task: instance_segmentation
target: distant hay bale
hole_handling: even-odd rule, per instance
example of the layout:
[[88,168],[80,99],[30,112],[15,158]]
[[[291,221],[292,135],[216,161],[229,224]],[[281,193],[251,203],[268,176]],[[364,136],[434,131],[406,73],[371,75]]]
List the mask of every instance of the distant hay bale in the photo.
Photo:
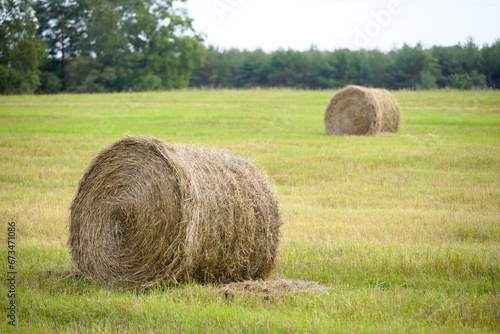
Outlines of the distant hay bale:
[[324,117],[325,129],[328,135],[373,135],[383,132],[395,132],[398,130],[400,121],[400,110],[396,100],[387,90],[379,89],[371,89],[359,86],[353,86],[352,85],[344,88],[334,95],[327,107]]
[[175,283],[181,281],[189,281],[221,283],[265,278],[273,270],[277,253],[281,222],[278,204],[274,194],[269,188],[266,176],[245,159],[234,157],[219,151],[172,144],[150,137],[127,137],[102,150],[93,160],[80,180],[78,189],[71,206],[68,242],[74,262],[83,273],[105,281],[122,282],[143,285],[150,285],[160,282]]

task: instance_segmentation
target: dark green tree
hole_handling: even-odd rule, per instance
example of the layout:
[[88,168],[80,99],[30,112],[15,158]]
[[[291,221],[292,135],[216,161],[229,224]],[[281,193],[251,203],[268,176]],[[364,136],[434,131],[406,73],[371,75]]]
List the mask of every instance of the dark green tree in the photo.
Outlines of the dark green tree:
[[430,90],[437,89],[438,87],[437,80],[435,76],[429,71],[422,71],[420,74],[420,81],[416,84],[416,89],[421,90]]
[[482,57],[484,61],[483,64],[482,71],[485,75],[487,80],[487,86],[492,88],[499,89],[500,87],[500,39],[498,39],[490,46],[485,46],[481,51]]
[[38,68],[44,56],[44,45],[42,40],[36,38],[36,23],[32,9],[29,1],[23,0],[14,1],[12,0],[0,0],[0,94],[28,94],[33,93],[40,84],[40,72]]
[[72,80],[72,90],[86,90],[78,86],[85,82],[87,87],[93,87],[92,81],[99,90],[109,91],[169,89],[187,86],[192,69],[203,61],[203,54],[202,39],[193,29],[192,22],[185,11],[174,6],[175,0],[149,0],[145,1],[129,0],[107,1],[87,0],[89,10],[87,19],[88,23],[87,36],[83,42],[83,58],[93,58],[95,62],[88,59],[83,61],[88,67],[86,72],[93,75],[85,80]]
[[486,88],[486,77],[484,74],[480,73],[474,70],[469,73],[462,73],[452,74],[448,79],[449,85],[450,87],[464,90],[475,89],[481,89]]
[[283,87],[305,88],[304,81],[307,66],[305,58],[301,52],[298,51],[281,49],[271,54],[270,65],[270,72],[268,76],[270,86]]
[[357,83],[364,86],[375,87],[387,87],[389,78],[388,73],[389,61],[387,55],[377,50],[361,50],[356,53],[358,65],[358,71],[357,76],[358,78]]
[[205,56],[204,61],[202,66],[195,67],[192,72],[190,80],[190,86],[197,87],[216,87],[215,80],[218,80],[220,71],[218,67],[218,58],[220,58],[222,53],[214,46],[210,45],[205,50]]
[[213,46],[209,46],[206,51],[203,66],[198,67],[193,70],[192,79],[190,85],[197,87],[228,88],[238,87],[238,79],[240,76],[240,72],[244,62],[242,52],[237,49],[223,50],[222,51]]
[[41,0],[37,4],[37,16],[40,23],[38,34],[48,42],[49,56],[43,70],[53,74],[44,76],[47,86],[54,90],[57,86],[56,77],[61,78],[65,90],[79,92],[99,92],[133,90],[169,89],[187,86],[193,68],[203,61],[202,37],[194,31],[191,20],[185,11],[175,4],[184,0]]
[[347,85],[354,84],[358,84],[358,61],[356,58],[356,52],[348,49],[338,49],[333,52],[328,56],[327,61],[330,66],[332,70],[331,77],[332,75],[332,87],[341,87]]
[[483,59],[482,55],[478,46],[474,41],[472,37],[469,37],[464,45],[458,44],[462,48],[461,57],[461,62],[464,73],[470,74],[474,71],[478,71],[482,67],[483,63]]
[[459,73],[463,73],[463,67],[461,63],[461,56],[462,48],[457,45],[455,46],[446,47],[438,46],[434,46],[431,50],[432,55],[437,59],[441,69],[442,76],[437,82],[440,87],[444,87],[448,86],[448,79],[451,75]]
[[[47,52],[48,56],[42,69],[44,73],[44,84],[41,91],[47,90],[50,91],[59,86],[64,90],[67,86],[68,76],[67,68],[69,60],[73,59],[81,54],[81,42],[86,33],[85,8],[86,5],[84,0],[37,0],[35,6],[35,11],[38,22],[37,36],[45,40],[47,45]],[[57,77],[62,81],[59,85],[56,83]]]
[[450,47],[442,47],[436,46],[431,49],[432,54],[438,61],[442,71],[442,77],[438,80],[438,84],[442,87],[450,87],[462,89],[479,88],[486,86],[486,78],[482,72],[485,69],[484,54],[474,42],[472,38],[468,38],[465,44],[460,44]]
[[303,76],[302,80],[304,88],[323,89],[332,87],[333,78],[332,77],[333,67],[327,62],[326,55],[328,53],[317,50],[315,47],[311,47],[310,49],[304,52],[304,58],[305,64]]
[[268,86],[268,76],[270,68],[270,58],[262,49],[258,49],[254,51],[244,51],[242,56],[243,62],[239,71],[238,72],[239,74],[237,82],[237,86],[246,88],[253,87],[257,87]]
[[389,87],[395,89],[415,89],[422,85],[422,78],[427,82],[431,79],[431,75],[436,82],[441,75],[441,72],[438,61],[429,50],[424,50],[420,43],[413,47],[411,47],[406,44],[399,50],[394,50],[389,53],[390,61],[389,69],[390,79]]

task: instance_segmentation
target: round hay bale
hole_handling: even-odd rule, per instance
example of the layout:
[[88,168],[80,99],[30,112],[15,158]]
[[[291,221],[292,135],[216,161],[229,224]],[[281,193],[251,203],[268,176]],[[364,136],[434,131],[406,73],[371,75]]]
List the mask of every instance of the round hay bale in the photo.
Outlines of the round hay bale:
[[264,278],[270,273],[274,266],[277,253],[281,222],[278,203],[268,184],[266,175],[244,159],[231,156],[219,151],[173,144],[151,137],[127,137],[102,150],[90,164],[81,179],[70,209],[69,244],[73,260],[84,274],[108,281],[150,285],[160,282],[175,283],[181,281],[222,283]]
[[344,88],[334,95],[327,107],[324,116],[325,129],[328,135],[373,135],[383,132],[395,132],[398,130],[400,121],[400,110],[396,100],[387,90],[379,89],[371,89],[359,86],[353,86],[352,85]]

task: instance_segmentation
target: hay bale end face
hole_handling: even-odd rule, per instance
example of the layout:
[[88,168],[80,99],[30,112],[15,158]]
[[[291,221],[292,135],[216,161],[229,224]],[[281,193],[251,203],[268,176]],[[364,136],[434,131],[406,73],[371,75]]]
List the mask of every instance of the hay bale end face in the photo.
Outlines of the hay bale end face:
[[220,151],[170,144],[158,139],[149,137],[127,137],[102,150],[90,164],[81,179],[70,210],[69,238],[68,242],[73,260],[83,273],[105,281],[122,282],[143,285],[150,285],[160,282],[175,283],[181,281],[222,283],[266,278],[273,268],[277,255],[281,222],[278,204],[274,194],[269,188],[266,176],[246,160],[228,155]]
[[398,130],[400,121],[400,110],[396,100],[387,90],[379,89],[371,89],[359,86],[347,86],[334,95],[327,107],[324,116],[324,121],[326,133],[330,135],[373,135],[383,132],[395,132]]

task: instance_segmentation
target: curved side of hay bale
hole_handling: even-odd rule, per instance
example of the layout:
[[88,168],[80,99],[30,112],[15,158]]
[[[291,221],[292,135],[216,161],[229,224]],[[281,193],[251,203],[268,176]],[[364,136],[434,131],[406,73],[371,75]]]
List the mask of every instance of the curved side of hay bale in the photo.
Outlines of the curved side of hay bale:
[[388,91],[383,89],[371,89],[372,94],[373,94],[377,104],[380,111],[381,118],[381,122],[380,132],[397,132],[399,128],[400,122],[400,109],[398,104],[396,100],[392,94]]
[[327,134],[334,135],[373,135],[382,132],[395,132],[398,130],[400,121],[400,109],[395,99],[388,91],[381,89],[371,89],[359,86],[353,86],[351,85],[344,88],[332,97],[325,111],[324,118],[325,130]]
[[277,252],[281,222],[278,203],[268,184],[266,176],[245,159],[233,157],[219,151],[165,143],[159,139],[147,137],[127,137],[104,149],[90,164],[80,181],[79,186],[71,207],[69,244],[73,259],[82,272],[100,279],[146,285],[164,281],[172,283],[180,281],[214,282],[221,283],[266,277],[274,267]]

